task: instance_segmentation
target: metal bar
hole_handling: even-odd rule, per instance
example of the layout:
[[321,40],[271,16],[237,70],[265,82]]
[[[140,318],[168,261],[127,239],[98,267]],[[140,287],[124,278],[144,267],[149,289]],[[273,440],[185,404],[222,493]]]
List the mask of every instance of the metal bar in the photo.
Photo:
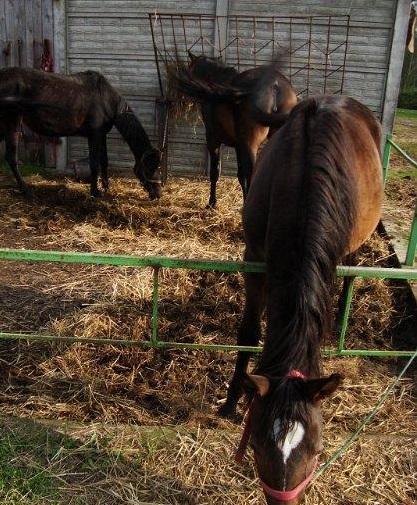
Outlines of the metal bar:
[[153,282],[152,305],[152,315],[151,320],[152,324],[151,335],[151,343],[158,347],[158,309],[159,287],[159,267],[153,268]]
[[[0,340],[52,341],[56,341],[70,344],[75,343],[79,343],[101,345],[118,345],[126,347],[170,348],[168,349],[213,351],[224,352],[242,352],[259,353],[262,351],[262,347],[213,344],[204,344],[162,341],[154,342],[147,340],[140,341],[136,340],[81,337],[68,337],[56,335],[47,335],[24,333],[16,333],[0,332]],[[347,349],[340,351],[337,349],[325,349],[321,352],[324,356],[333,357],[337,356],[354,357],[356,356],[388,358],[395,357],[408,357],[413,355],[414,351],[377,350]]]
[[187,54],[187,50],[188,48],[186,32],[185,25],[185,21],[184,16],[181,15],[182,24],[183,28],[184,41],[185,47],[185,54]]
[[177,44],[175,32],[174,23],[174,17],[171,17],[171,23],[173,39],[175,52],[176,61],[177,65],[179,61],[179,57]]
[[311,58],[311,54],[312,40],[311,42],[312,36],[312,17],[310,16],[309,34],[308,49],[308,55],[307,76],[307,85],[306,83],[307,91],[307,96],[309,96],[310,92],[310,72]]
[[199,25],[201,41],[201,47],[202,53],[204,56],[204,39],[203,35],[202,20],[202,15],[199,15]]
[[238,18],[239,17],[235,16],[236,28],[236,42],[237,60],[238,72],[240,72],[240,55],[239,36]]
[[417,161],[416,161],[412,158],[399,146],[392,140],[391,136],[387,136],[387,142],[389,142],[394,149],[405,158],[408,162],[412,164],[414,168],[417,168]]
[[[158,55],[158,51],[157,49],[155,37],[153,23],[153,15],[149,13],[149,19],[151,31],[152,40],[157,71],[158,79],[161,95],[164,96],[164,93],[162,81],[160,69],[160,65]],[[157,18],[155,16],[155,22]]]
[[[122,267],[152,267],[224,272],[261,273],[265,272],[265,263],[255,262],[186,259],[152,256],[138,257],[140,256],[118,255],[72,252],[27,250],[0,248],[0,260],[38,262],[51,262],[94,265],[104,265]],[[409,268],[393,268],[350,266],[337,266],[337,277],[351,277],[408,280],[417,280],[417,269]]]
[[324,94],[326,94],[327,88],[327,72],[329,53],[330,40],[331,26],[331,16],[329,16],[328,21],[327,42],[325,55],[325,59],[324,80]]
[[412,267],[414,263],[415,258],[417,249],[417,202],[416,204],[413,220],[411,227],[406,256],[405,265]]
[[344,84],[345,78],[346,64],[348,48],[349,37],[350,25],[350,15],[347,16],[346,31],[346,42],[344,55],[343,62],[342,78],[341,85],[341,93],[343,93]]
[[266,269],[262,263],[251,263],[227,261],[201,260],[183,259],[153,256],[143,257],[133,256],[70,252],[46,251],[0,249],[0,260],[53,262],[66,263],[135,267],[183,268],[193,270],[215,271],[224,272],[262,272]]
[[347,286],[345,294],[344,301],[342,320],[341,330],[340,332],[338,348],[339,352],[344,350],[345,340],[347,330],[350,311],[353,295],[353,290],[355,277],[348,277],[347,280]]
[[391,147],[392,145],[390,141],[391,139],[391,134],[386,135],[386,140],[384,148],[383,157],[383,161],[382,165],[383,171],[383,178],[384,184],[385,184],[387,177],[390,163]]

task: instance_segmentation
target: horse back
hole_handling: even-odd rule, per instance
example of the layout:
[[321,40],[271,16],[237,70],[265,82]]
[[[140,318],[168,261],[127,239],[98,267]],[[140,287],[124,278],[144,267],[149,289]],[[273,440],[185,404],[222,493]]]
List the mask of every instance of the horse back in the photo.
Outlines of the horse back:
[[[309,98],[297,105],[293,110],[288,121],[271,139],[259,156],[255,173],[245,205],[243,218],[248,256],[254,260],[264,260],[273,255],[282,247],[295,248],[299,246],[297,235],[301,236],[308,231],[302,229],[306,222],[314,218],[315,208],[308,203],[320,192],[327,201],[329,215],[335,219],[334,203],[347,205],[345,210],[352,213],[352,223],[341,227],[335,226],[332,232],[335,240],[343,244],[343,255],[355,251],[373,232],[380,218],[383,188],[381,164],[379,150],[381,135],[379,123],[368,109],[354,100],[346,97],[325,96]],[[341,220],[344,212],[339,205],[338,210]],[[257,251],[254,258],[251,251]],[[325,168],[319,169],[321,163]]]

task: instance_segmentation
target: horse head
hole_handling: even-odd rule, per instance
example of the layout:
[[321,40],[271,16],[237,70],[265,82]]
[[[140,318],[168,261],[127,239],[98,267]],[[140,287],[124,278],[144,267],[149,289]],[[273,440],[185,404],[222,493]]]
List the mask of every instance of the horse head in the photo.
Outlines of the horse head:
[[136,161],[134,168],[135,174],[142,184],[145,189],[148,193],[151,200],[159,199],[162,194],[162,181],[161,166],[162,154],[157,148],[151,148],[144,152],[140,159]]
[[255,464],[268,505],[298,505],[306,488],[313,476],[318,463],[318,458],[322,448],[322,428],[321,401],[335,392],[341,381],[341,376],[337,374],[317,379],[306,379],[300,371],[293,370],[285,378],[274,378],[263,375],[247,375],[244,382],[245,390],[252,399],[247,417],[245,430],[236,457],[237,462],[242,459],[249,439],[254,452]]
[[253,89],[253,103],[258,110],[271,114],[280,113],[289,113],[297,103],[297,98],[296,93],[290,82],[281,71],[282,66],[280,62],[275,62],[262,68],[263,70]]

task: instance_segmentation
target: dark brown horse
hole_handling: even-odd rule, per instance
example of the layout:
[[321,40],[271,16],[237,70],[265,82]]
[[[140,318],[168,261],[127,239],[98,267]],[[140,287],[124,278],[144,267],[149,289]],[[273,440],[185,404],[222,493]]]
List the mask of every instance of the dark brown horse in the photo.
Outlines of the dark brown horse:
[[210,176],[211,186],[208,207],[216,207],[216,186],[220,175],[219,162],[220,148],[222,144],[235,148],[238,167],[238,177],[245,199],[249,187],[258,150],[268,136],[269,128],[280,128],[297,101],[295,92],[287,78],[279,71],[279,62],[266,66],[262,66],[239,73],[232,67],[225,66],[219,60],[201,56],[196,57],[190,53],[191,61],[189,67],[178,72],[177,79],[179,90],[184,94],[200,102],[203,121],[205,126],[207,147],[210,154]]
[[233,415],[243,385],[252,398],[249,422],[241,447],[240,456],[249,437],[255,452],[255,461],[265,492],[268,504],[298,503],[305,487],[313,473],[322,444],[320,402],[337,388],[341,379],[338,374],[320,378],[320,342],[332,329],[332,293],[337,264],[347,255],[355,251],[371,234],[379,222],[383,189],[381,164],[379,150],[381,135],[379,123],[366,107],[347,97],[323,96],[306,99],[294,108],[287,122],[271,139],[261,154],[244,209],[245,261],[266,261],[266,274],[246,274],[246,304],[238,338],[239,345],[257,345],[261,335],[260,317],[266,306],[267,326],[264,349],[253,375],[245,374],[249,358],[246,352],[239,354],[234,375],[221,414]]
[[106,137],[111,128],[115,126],[129,146],[135,158],[134,172],[148,192],[151,199],[159,198],[161,194],[160,153],[157,149],[153,148],[143,127],[127,103],[100,73],[89,71],[67,76],[42,72],[37,70],[17,68],[0,69],[0,140],[4,139],[6,143],[6,152],[5,157],[16,179],[21,190],[26,196],[30,196],[30,191],[19,173],[17,166],[17,133],[21,122],[34,132],[44,136],[78,136],[87,137],[89,149],[89,161],[91,173],[91,195],[95,197],[102,196],[98,186],[98,172],[101,167],[101,180],[104,190],[108,189],[109,184],[107,171],[108,163]]

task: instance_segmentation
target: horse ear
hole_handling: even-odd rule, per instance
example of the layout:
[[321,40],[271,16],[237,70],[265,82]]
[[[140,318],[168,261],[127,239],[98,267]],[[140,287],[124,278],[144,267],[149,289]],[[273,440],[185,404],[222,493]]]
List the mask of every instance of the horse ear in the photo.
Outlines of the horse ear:
[[342,375],[338,374],[332,374],[332,375],[318,379],[312,379],[305,382],[305,386],[308,398],[314,403],[318,402],[322,400],[327,397],[331,396],[339,386],[343,379]]
[[245,390],[249,393],[256,393],[262,397],[267,395],[270,389],[270,380],[266,376],[260,375],[250,374],[246,374],[243,380],[243,386]]

